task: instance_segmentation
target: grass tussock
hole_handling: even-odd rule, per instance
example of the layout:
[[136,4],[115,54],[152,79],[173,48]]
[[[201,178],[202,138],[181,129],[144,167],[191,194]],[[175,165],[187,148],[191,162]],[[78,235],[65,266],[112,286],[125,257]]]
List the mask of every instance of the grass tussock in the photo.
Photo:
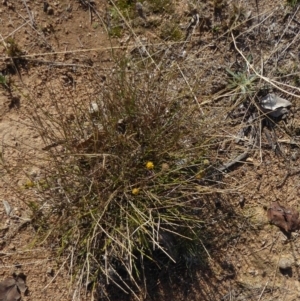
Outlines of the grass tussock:
[[38,98],[32,113],[32,119],[44,142],[49,168],[44,170],[45,177],[33,186],[38,192],[41,202],[30,203],[34,213],[33,219],[41,239],[55,242],[60,254],[69,254],[71,274],[77,276],[78,285],[97,287],[109,284],[117,286],[121,291],[133,294],[137,299],[147,280],[147,269],[144,262],[151,263],[152,268],[163,269],[170,263],[180,263],[187,267],[206,257],[205,250],[200,242],[201,226],[205,222],[199,214],[199,206],[203,204],[203,195],[208,192],[197,183],[204,175],[209,163],[202,128],[202,120],[197,106],[174,98],[160,74],[135,72],[124,61],[106,78],[93,74],[94,91],[87,102],[77,99],[75,94],[64,97],[69,99],[66,110],[66,102],[58,101],[50,87],[51,103],[48,109],[38,103]]

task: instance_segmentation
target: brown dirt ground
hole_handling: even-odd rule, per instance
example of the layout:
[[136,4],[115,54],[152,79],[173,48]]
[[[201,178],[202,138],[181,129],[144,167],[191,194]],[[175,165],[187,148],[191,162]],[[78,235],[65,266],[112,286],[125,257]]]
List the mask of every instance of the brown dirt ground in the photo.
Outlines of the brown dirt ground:
[[[226,175],[224,181],[230,184],[231,194],[224,195],[224,204],[213,212],[207,212],[213,230],[211,235],[219,241],[217,250],[209,249],[209,269],[199,270],[190,285],[182,276],[181,283],[157,283],[153,289],[159,293],[157,300],[298,300],[300,296],[300,242],[298,233],[294,233],[290,240],[274,226],[269,225],[265,209],[273,200],[300,210],[298,200],[300,188],[299,174],[291,175],[282,183],[288,170],[299,170],[298,144],[289,144],[291,136],[280,130],[284,125],[279,123],[278,138],[287,142],[280,145],[284,156],[277,156],[268,146],[251,154],[252,161],[241,165]],[[11,99],[4,90],[0,90],[0,134],[2,143],[12,147],[2,150],[10,165],[16,166],[23,160],[37,155],[43,146],[42,140],[30,126],[27,109],[31,106],[26,99],[26,93],[44,99],[44,105],[48,110],[46,83],[52,86],[58,99],[64,102],[76,81],[76,97],[89,100],[94,91],[89,82],[89,68],[104,74],[111,66],[110,41],[100,19],[77,1],[49,1],[54,13],[50,15],[43,12],[43,3],[39,1],[26,1],[29,10],[34,17],[35,25],[31,24],[25,2],[8,0],[0,3],[0,28],[1,38],[13,37],[27,57],[26,64],[19,69],[20,74],[10,75],[19,91],[14,94],[20,98],[20,107],[11,103]],[[0,228],[0,280],[20,270],[27,276],[28,293],[23,299],[28,301],[47,300],[73,300],[74,291],[68,269],[57,260],[49,249],[31,244],[36,233],[27,220],[29,213],[24,201],[34,197],[30,190],[23,190],[23,199],[16,192],[26,185],[26,173],[37,177],[42,170],[33,168],[15,174],[13,178],[0,169],[2,179],[0,183],[0,199],[8,201],[13,209],[13,217],[7,217],[4,208],[0,206],[1,223]],[[222,25],[221,19],[229,19],[230,9],[222,8],[219,16],[213,12],[212,1],[203,1],[201,13],[215,24],[215,31],[203,29],[201,33],[196,32],[187,47],[188,57],[183,61],[178,60],[185,75],[199,90],[195,92],[198,101],[203,104],[203,111],[213,126],[224,120],[224,127],[215,132],[220,142],[212,161],[227,161],[241,151],[232,138],[240,125],[224,119],[224,113],[229,110],[228,98],[224,97],[214,103],[211,96],[224,88],[227,81],[224,67],[233,66],[243,62],[234,50],[230,35],[218,35],[216,28]],[[259,44],[263,46],[263,58],[268,76],[277,79],[279,69],[283,77],[292,71],[298,72],[299,57],[298,30],[294,25],[299,23],[288,23],[290,15],[300,23],[299,11],[287,8],[282,1],[261,0],[259,4],[260,20],[267,18],[262,29],[262,45],[250,33],[246,38],[237,41],[241,50],[259,57]],[[177,3],[175,17],[167,14],[152,16],[153,20],[163,18],[171,21],[173,17],[180,20],[180,25],[189,23],[188,4]],[[154,28],[137,25],[135,31],[143,41],[161,42]],[[278,269],[278,262],[283,255],[293,259],[292,272],[283,275]],[[288,96],[293,103],[293,114],[292,119],[294,132],[299,128],[298,98]],[[2,73],[11,62],[6,56],[5,46],[0,45]],[[134,41],[126,30],[120,39],[112,39],[115,45],[124,45],[124,41]],[[99,16],[105,20],[106,6],[101,1],[95,1]],[[255,1],[239,2],[256,15]],[[245,205],[241,208],[239,200],[245,198]],[[294,41],[287,52],[285,46]],[[293,154],[295,160],[289,160]],[[291,90],[294,94],[300,91]],[[253,22],[258,22],[255,16]],[[81,300],[87,299],[82,295]]]

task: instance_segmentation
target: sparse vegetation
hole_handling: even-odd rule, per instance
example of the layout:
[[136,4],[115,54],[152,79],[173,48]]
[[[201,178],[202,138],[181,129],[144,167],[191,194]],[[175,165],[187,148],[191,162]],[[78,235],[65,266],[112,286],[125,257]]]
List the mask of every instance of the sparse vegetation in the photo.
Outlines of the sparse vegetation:
[[7,85],[7,81],[6,77],[2,74],[0,74],[0,84],[6,87]]
[[[43,11],[35,2],[26,7],[26,2],[13,4],[18,8],[25,5],[28,17],[21,26],[5,32],[2,37],[4,58],[1,66],[0,83],[3,94],[3,122],[12,122],[2,127],[1,171],[6,181],[0,192],[17,191],[21,206],[10,205],[12,197],[5,202],[7,217],[11,223],[22,223],[24,219],[32,237],[30,248],[48,250],[45,259],[55,261],[55,273],[50,266],[46,285],[59,284],[58,275],[62,273],[72,287],[72,294],[56,299],[89,300],[175,300],[184,299],[205,301],[235,299],[263,300],[268,293],[271,300],[280,289],[277,278],[288,284],[292,279],[278,277],[276,256],[290,244],[276,246],[278,235],[266,220],[267,205],[273,198],[284,199],[289,191],[288,203],[297,195],[294,182],[286,190],[284,186],[297,167],[300,127],[296,120],[300,113],[294,107],[299,94],[297,15],[279,9],[269,10],[258,2],[216,0],[184,2],[169,0],[132,1],[116,0],[104,4],[96,1],[78,1],[77,5],[55,4],[48,15],[43,13],[47,23],[37,14],[30,13],[31,7]],[[15,132],[30,129],[18,137],[11,135],[10,128],[18,122]],[[253,281],[252,274],[259,283],[246,294],[245,286]],[[23,254],[16,243],[16,254]],[[29,208],[31,216],[22,213]],[[5,223],[0,234],[8,229]],[[12,15],[17,12],[7,7]],[[291,1],[295,7],[299,1]]]
[[22,53],[22,52],[19,45],[17,44],[16,40],[12,38],[8,38],[5,43],[6,51],[7,51],[7,55],[12,58],[16,58],[20,56]]
[[241,72],[237,72],[235,73],[228,69],[226,69],[230,77],[228,88],[231,92],[233,97],[232,98],[232,99],[237,101],[238,102],[244,101],[246,98],[252,96],[255,91],[255,83],[257,80],[257,76],[246,71]]
[[287,2],[290,6],[294,7],[299,4],[300,1],[298,0],[287,0]]
[[178,25],[179,24],[174,23],[170,21],[171,22],[166,22],[166,23],[162,25],[160,37],[165,40],[168,41],[168,40],[173,41],[178,41],[182,39],[182,33]]
[[152,0],[148,2],[150,3],[149,4],[150,8],[151,9],[153,13],[169,13],[169,14],[174,12],[174,5],[173,0]]

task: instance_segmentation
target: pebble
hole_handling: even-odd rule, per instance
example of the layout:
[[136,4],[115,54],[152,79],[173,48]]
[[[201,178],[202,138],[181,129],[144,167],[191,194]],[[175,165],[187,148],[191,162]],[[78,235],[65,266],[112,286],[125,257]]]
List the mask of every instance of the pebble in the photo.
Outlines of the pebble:
[[18,217],[22,216],[21,215],[21,213],[18,207],[15,207],[12,212],[13,212],[14,215]]
[[54,13],[54,11],[52,7],[50,6],[48,6],[47,11],[48,16],[49,15],[53,15]]
[[40,173],[40,169],[38,168],[32,167],[29,171],[29,175],[34,178],[38,177],[38,176]]
[[92,102],[90,105],[89,112],[91,114],[95,114],[99,113],[99,107],[97,103],[96,102]]
[[292,266],[294,262],[293,258],[292,258],[288,256],[283,256],[285,257],[281,257],[278,263],[278,267],[283,270],[290,269]]
[[48,266],[46,274],[49,276],[53,276],[52,277],[54,276],[54,272],[53,268],[49,267]]
[[253,269],[249,269],[248,272],[249,274],[253,276],[257,276],[259,274],[257,270]]

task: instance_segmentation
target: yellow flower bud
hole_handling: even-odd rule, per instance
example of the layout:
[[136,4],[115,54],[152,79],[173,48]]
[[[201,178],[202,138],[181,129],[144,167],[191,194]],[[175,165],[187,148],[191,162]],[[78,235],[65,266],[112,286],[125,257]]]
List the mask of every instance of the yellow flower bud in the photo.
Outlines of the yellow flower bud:
[[154,167],[154,166],[153,162],[149,161],[146,163],[146,167],[148,170],[152,170]]
[[137,195],[139,192],[140,191],[139,188],[133,188],[132,190],[132,194],[135,195]]

